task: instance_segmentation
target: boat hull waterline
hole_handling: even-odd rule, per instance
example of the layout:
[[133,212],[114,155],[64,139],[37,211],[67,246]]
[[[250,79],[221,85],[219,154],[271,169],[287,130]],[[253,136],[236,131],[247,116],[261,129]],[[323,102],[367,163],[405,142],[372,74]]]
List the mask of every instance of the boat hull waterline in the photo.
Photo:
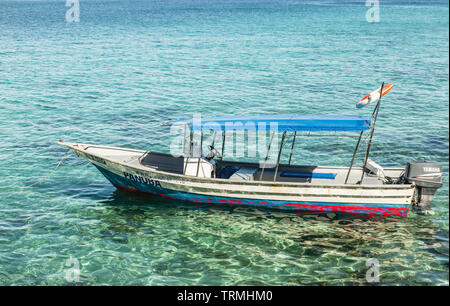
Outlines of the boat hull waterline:
[[[390,215],[406,217],[410,208],[414,191],[414,185],[399,185],[381,188],[376,186],[348,185],[325,185],[321,186],[306,184],[300,184],[256,182],[237,183],[221,179],[207,179],[162,172],[141,165],[137,162],[145,151],[101,146],[97,146],[69,143],[61,143],[74,151],[77,155],[85,158],[97,167],[97,168],[117,189],[136,192],[141,192],[173,199],[198,203],[217,204],[226,204],[236,206],[249,206],[273,209],[294,211],[329,212],[365,215]],[[120,157],[115,156],[115,152],[120,152]]]
[[383,204],[345,203],[308,202],[298,201],[283,201],[263,200],[229,197],[204,195],[177,191],[163,188],[157,183],[152,183],[148,180],[135,180],[122,176],[118,175],[103,168],[97,167],[100,171],[117,189],[132,192],[141,192],[168,198],[198,203],[215,204],[226,204],[238,206],[250,206],[264,208],[284,210],[297,211],[332,212],[356,214],[387,215],[407,216],[410,205],[396,205],[394,207]]

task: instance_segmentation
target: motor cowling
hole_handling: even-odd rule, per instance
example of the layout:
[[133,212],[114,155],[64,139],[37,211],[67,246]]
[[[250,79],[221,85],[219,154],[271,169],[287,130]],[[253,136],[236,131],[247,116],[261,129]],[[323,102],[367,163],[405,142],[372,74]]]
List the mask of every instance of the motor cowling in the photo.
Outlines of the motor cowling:
[[405,172],[405,179],[407,183],[414,183],[416,187],[413,204],[417,211],[421,213],[431,213],[431,203],[437,189],[442,186],[442,164],[435,162],[421,161],[419,162],[409,162],[406,167]]

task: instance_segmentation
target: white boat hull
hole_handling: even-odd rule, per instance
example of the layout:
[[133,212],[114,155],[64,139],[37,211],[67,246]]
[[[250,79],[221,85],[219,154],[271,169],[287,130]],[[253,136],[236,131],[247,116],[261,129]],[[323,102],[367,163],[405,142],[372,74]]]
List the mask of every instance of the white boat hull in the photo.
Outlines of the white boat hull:
[[142,192],[180,200],[202,203],[214,203],[250,206],[288,210],[378,215],[390,215],[407,216],[414,196],[414,185],[408,184],[366,185],[356,184],[325,184],[282,182],[252,181],[238,181],[216,178],[202,178],[189,176],[161,171],[141,164],[140,159],[146,151],[109,147],[60,142],[60,144],[70,148],[78,155],[85,158],[95,165],[106,178],[117,188],[123,190]]

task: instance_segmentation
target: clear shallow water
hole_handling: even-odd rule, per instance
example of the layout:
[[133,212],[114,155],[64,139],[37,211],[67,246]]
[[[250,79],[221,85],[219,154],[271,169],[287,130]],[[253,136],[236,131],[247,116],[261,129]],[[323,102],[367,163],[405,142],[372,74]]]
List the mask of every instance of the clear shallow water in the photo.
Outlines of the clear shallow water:
[[[277,2],[271,1],[81,1],[80,23],[65,22],[65,1],[0,1],[0,174],[1,188],[24,186],[49,173],[65,152],[55,143],[58,139],[144,149],[167,151],[167,129],[159,126],[162,121],[185,118],[193,115],[288,113],[310,114],[315,113],[368,114],[370,109],[354,109],[355,102],[383,81],[394,82],[394,89],[383,102],[372,149],[372,158],[385,166],[404,166],[409,161],[422,157],[444,163],[444,186],[438,191],[433,203],[436,215],[423,217],[410,212],[408,219],[370,220],[337,215],[300,215],[251,209],[194,205],[118,192],[88,163],[71,155],[48,180],[30,189],[0,189],[0,284],[36,284],[65,285],[66,259],[71,257],[80,260],[80,284],[229,285],[365,284],[366,259],[379,259],[381,284],[448,285],[448,151],[449,147],[448,108],[448,3],[422,2],[381,2],[380,23],[366,23],[364,2],[300,1]],[[348,165],[354,141],[309,139],[298,146],[296,162]]]

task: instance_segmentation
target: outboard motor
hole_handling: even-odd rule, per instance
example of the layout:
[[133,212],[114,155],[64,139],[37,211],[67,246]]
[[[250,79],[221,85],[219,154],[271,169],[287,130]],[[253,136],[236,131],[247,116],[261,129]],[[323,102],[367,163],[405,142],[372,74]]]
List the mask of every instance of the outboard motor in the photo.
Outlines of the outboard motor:
[[415,183],[416,189],[413,201],[413,207],[416,208],[419,213],[432,213],[431,208],[431,203],[436,190],[442,186],[442,164],[435,162],[428,162],[424,161],[422,162],[409,162],[406,167],[404,176],[407,183]]

